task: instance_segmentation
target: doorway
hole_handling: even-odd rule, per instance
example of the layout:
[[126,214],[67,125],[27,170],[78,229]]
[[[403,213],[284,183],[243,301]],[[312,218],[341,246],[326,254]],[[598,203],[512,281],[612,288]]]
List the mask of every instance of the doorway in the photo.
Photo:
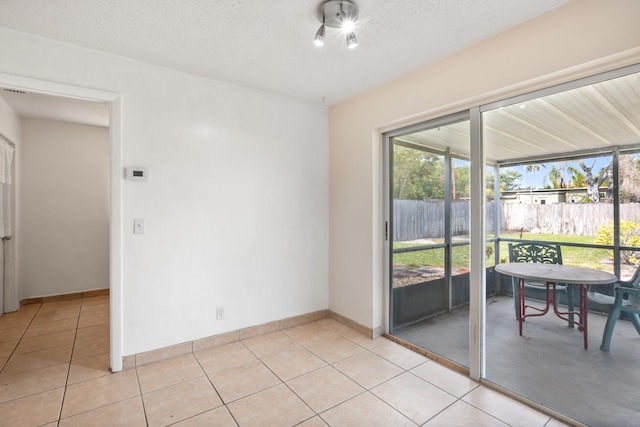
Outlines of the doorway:
[[[110,367],[112,371],[122,371],[122,336],[121,265],[122,241],[121,218],[121,173],[122,169],[121,154],[121,102],[119,94],[38,80],[34,79],[0,73],[0,87],[52,97],[61,105],[77,105],[83,102],[87,105],[106,105],[109,117],[108,128],[108,189],[109,201],[106,207],[108,218],[108,278],[109,295]],[[16,243],[20,243],[17,236]]]

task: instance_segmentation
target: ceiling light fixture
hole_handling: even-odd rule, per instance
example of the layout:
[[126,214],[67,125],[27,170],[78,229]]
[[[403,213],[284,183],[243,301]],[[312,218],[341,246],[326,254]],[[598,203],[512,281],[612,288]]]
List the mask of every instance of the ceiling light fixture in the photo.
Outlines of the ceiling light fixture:
[[355,34],[353,31],[349,31],[347,35],[347,48],[355,48],[358,44]]
[[318,18],[322,24],[318,30],[314,38],[314,43],[319,46],[323,46],[325,39],[325,26],[333,28],[339,28],[346,33],[347,48],[353,48],[357,46],[358,42],[354,32],[355,23],[359,16],[358,8],[351,0],[328,0],[319,5],[317,12]]
[[318,46],[324,46],[325,40],[325,24],[324,22],[318,30],[314,38],[314,43]]

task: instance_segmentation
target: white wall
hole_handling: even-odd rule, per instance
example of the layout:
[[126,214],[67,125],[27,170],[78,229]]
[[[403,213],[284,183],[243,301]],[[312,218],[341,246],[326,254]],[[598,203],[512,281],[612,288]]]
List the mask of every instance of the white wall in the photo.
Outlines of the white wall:
[[19,173],[19,166],[21,134],[21,121],[19,117],[7,103],[0,96],[0,135],[15,145],[11,193],[11,225],[14,236],[11,240],[4,242],[4,291],[0,297],[0,316],[3,312],[11,312],[19,309],[19,291],[17,275],[18,265],[18,258],[16,255],[19,248],[18,240],[15,237],[15,232],[19,225],[19,198],[18,191],[20,182],[16,178]]
[[[287,317],[328,308],[328,125],[326,108],[149,65],[0,28],[0,72],[122,94],[122,161],[125,166],[148,166],[151,178],[145,183],[124,181],[122,187],[122,262],[123,355],[133,354]],[[133,235],[133,218],[145,218],[146,234]],[[225,305],[226,320],[215,320],[215,306]]]
[[36,120],[22,120],[21,188],[21,220],[18,235],[21,243],[19,257],[21,261],[18,273],[21,299],[109,288],[109,128]]
[[383,288],[382,151],[381,132],[390,130],[536,89],[640,61],[640,26],[638,22],[640,3],[636,0],[583,0],[574,1],[450,56],[330,107],[330,309],[368,327],[381,328],[383,323],[384,292]]
[[20,120],[18,116],[0,95],[0,134],[4,136],[8,140],[15,144],[16,142],[20,140]]

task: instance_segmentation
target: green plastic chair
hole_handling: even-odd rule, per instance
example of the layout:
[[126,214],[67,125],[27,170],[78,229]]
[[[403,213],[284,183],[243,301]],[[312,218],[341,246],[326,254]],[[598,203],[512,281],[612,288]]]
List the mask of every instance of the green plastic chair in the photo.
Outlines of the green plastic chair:
[[[517,244],[509,243],[509,262],[562,264],[561,246],[557,244],[531,243],[519,243]],[[564,293],[567,295],[567,303],[569,312],[574,312],[574,304],[573,293],[568,285],[556,284],[556,295]],[[512,277],[512,288],[514,299],[514,306],[516,319],[518,319],[518,300],[518,292],[517,279]],[[525,292],[527,288],[546,288],[546,283],[537,281],[525,280]],[[574,314],[569,314],[569,319],[568,326],[573,327]],[[557,298],[554,302],[557,309]]]
[[614,291],[615,297],[592,292],[589,293],[589,299],[600,304],[610,307],[609,313],[603,334],[602,342],[600,349],[604,351],[609,351],[612,336],[615,325],[622,312],[627,313],[637,332],[640,334],[640,268],[638,268],[630,281],[619,281],[613,286],[617,286]]

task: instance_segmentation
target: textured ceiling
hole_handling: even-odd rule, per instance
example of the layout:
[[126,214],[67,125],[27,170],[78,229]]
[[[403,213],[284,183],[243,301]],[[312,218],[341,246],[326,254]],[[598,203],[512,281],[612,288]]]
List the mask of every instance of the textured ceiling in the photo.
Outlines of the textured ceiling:
[[320,24],[315,14],[320,0],[108,0],[0,0],[0,26],[115,54],[273,93],[317,103],[334,103],[389,80],[543,13],[568,0],[354,0],[361,10],[356,32],[360,45],[354,49],[347,49],[344,36],[337,29],[327,28],[327,44],[320,49],[311,41]]

